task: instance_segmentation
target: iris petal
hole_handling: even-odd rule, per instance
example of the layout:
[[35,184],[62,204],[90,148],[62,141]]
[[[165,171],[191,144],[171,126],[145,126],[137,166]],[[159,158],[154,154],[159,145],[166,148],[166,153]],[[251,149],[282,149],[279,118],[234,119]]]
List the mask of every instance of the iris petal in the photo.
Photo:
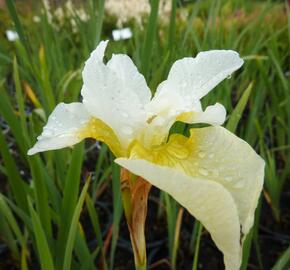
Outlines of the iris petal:
[[46,126],[44,126],[42,134],[37,138],[37,142],[28,152],[29,155],[44,151],[58,149],[73,145],[81,141],[83,139],[77,136],[77,132],[82,128],[87,125],[90,119],[90,116],[86,110],[82,103],[70,103],[72,104],[59,103],[49,117]]
[[[136,159],[145,159],[156,164],[174,168],[192,177],[213,181],[222,185],[232,196],[237,206],[240,222],[243,234],[246,235],[253,224],[254,218],[254,214],[258,201],[259,195],[262,189],[264,174],[264,162],[247,143],[222,127],[207,127],[205,128],[194,128],[190,130],[191,134],[189,138],[182,135],[175,134],[171,135],[168,143],[157,147],[146,148],[140,144],[136,142],[131,151],[131,158]],[[175,184],[178,186],[178,179]]]
[[83,102],[89,113],[96,118],[101,120],[111,127],[124,147],[128,146],[140,128],[146,125],[147,116],[144,108],[144,104],[150,101],[151,95],[150,91],[143,76],[138,71],[136,67],[128,56],[124,55],[114,55],[110,61],[106,64],[103,63],[104,50],[108,43],[101,42],[86,62],[83,72],[83,77],[84,83],[81,93],[83,98]]
[[216,182],[195,177],[191,177],[178,170],[171,168],[154,164],[145,160],[135,159],[128,159],[120,158],[114,161],[136,175],[140,176],[155,186],[169,194],[183,206],[195,217],[202,222],[211,235],[218,248],[223,252],[226,269],[231,270],[238,270],[241,262],[240,229],[239,220],[236,206],[232,197],[228,191],[223,186]]

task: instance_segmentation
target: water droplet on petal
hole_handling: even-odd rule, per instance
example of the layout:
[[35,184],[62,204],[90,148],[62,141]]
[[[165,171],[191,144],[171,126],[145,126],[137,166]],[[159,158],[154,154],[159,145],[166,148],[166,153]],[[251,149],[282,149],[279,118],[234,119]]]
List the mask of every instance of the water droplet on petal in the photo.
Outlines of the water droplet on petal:
[[184,159],[188,157],[189,153],[189,151],[187,149],[183,148],[177,149],[175,147],[173,151],[168,151],[172,153],[176,158],[180,159]]
[[200,158],[204,158],[206,155],[206,153],[202,151],[199,151],[198,155]]
[[232,75],[228,75],[227,78],[227,79],[231,79]]
[[48,129],[44,130],[44,131],[42,135],[46,137],[47,136],[53,136],[54,134],[54,132],[52,130]]
[[165,121],[162,117],[157,117],[156,119],[155,117],[154,124],[158,125],[162,125]]
[[244,186],[244,182],[240,181],[238,182],[233,186],[236,188],[243,188]]
[[228,176],[226,176],[225,179],[225,181],[229,182],[232,181],[232,177]]
[[122,126],[122,131],[124,134],[131,135],[133,133],[133,129],[132,128],[128,126],[124,126],[123,128]]
[[201,175],[206,176],[208,175],[208,171],[206,169],[202,168],[201,167],[198,171]]
[[218,177],[219,175],[219,171],[217,170],[213,170],[212,172],[213,176]]
[[128,118],[129,115],[127,114],[129,113],[123,112],[122,115],[123,117]]

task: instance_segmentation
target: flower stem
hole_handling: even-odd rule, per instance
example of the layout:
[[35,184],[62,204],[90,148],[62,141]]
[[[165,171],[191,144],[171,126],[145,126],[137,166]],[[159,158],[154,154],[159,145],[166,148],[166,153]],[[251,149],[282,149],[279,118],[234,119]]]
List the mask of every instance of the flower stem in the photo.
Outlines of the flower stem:
[[147,204],[148,196],[151,186],[148,182],[141,178],[133,175],[125,169],[122,169],[121,174],[121,185],[122,199],[123,205],[128,227],[130,233],[130,237],[134,255],[135,266],[136,270],[146,270],[147,268],[146,248],[145,231],[144,232],[147,213]]

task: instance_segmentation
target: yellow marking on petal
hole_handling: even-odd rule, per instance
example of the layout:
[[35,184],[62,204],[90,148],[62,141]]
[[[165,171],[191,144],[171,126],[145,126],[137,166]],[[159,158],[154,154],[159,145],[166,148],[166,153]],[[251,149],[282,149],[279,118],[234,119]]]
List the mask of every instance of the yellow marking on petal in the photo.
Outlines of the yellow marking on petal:
[[101,141],[105,143],[109,146],[110,149],[116,157],[124,156],[124,151],[121,146],[120,142],[117,136],[111,128],[101,120],[96,118],[91,118],[87,125],[79,130],[77,136],[82,139],[85,138],[93,138],[97,140]]
[[190,120],[191,119],[192,119],[194,113],[192,112],[185,112],[181,113],[181,114],[177,116],[176,121],[186,122]]
[[178,134],[174,134],[170,136],[168,143],[148,148],[144,147],[140,143],[136,141],[132,147],[130,153],[130,158],[144,159],[159,165],[167,166],[172,167],[180,167],[180,166],[184,169],[184,162],[188,162],[187,161],[192,151],[191,149],[194,147],[193,138],[188,138],[182,135]]
[[[176,134],[171,135],[168,143],[158,147],[147,148],[136,142],[131,148],[130,158],[135,159],[144,159],[157,165],[173,168],[179,170],[192,177],[200,179],[209,180],[221,184],[224,188],[228,190],[235,201],[238,210],[243,236],[248,233],[253,224],[254,217],[254,213],[263,184],[264,170],[264,162],[247,143],[225,129],[221,127],[208,127],[204,128],[195,128],[191,129],[189,138]],[[176,179],[177,183],[178,188],[178,179]]]

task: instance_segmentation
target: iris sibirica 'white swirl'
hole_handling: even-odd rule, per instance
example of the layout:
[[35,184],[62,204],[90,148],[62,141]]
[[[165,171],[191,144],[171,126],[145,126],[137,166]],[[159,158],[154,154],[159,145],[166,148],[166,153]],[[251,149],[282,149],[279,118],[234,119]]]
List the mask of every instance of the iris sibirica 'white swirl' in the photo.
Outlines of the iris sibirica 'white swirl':
[[[264,170],[264,162],[247,143],[220,126],[224,123],[226,115],[225,108],[219,103],[209,106],[203,111],[200,100],[220,82],[242,66],[243,61],[236,52],[229,50],[214,50],[200,53],[194,58],[189,57],[176,61],[173,65],[166,80],[160,84],[153,98],[144,78],[127,55],[114,55],[105,65],[103,61],[104,52],[108,42],[102,41],[87,60],[83,72],[82,103],[77,102],[69,104],[60,103],[49,117],[48,122],[34,147],[29,150],[28,154],[71,146],[90,136],[106,143],[117,158],[115,161],[124,168],[148,181],[153,185],[170,194],[206,227],[217,246],[223,252],[226,269],[233,270],[239,269],[242,253],[242,243],[253,224],[254,213],[263,184]],[[188,123],[208,123],[210,127],[191,129],[189,138],[178,134],[169,135],[170,127],[177,121]]]

